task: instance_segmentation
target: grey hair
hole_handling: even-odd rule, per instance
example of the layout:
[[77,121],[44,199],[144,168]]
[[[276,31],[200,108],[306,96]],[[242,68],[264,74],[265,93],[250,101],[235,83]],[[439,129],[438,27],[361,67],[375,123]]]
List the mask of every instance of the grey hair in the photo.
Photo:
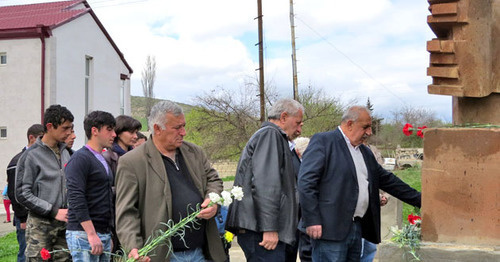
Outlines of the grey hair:
[[297,115],[300,109],[304,114],[304,108],[300,103],[295,100],[286,98],[288,99],[281,99],[276,102],[270,109],[268,113],[268,119],[276,119],[274,120],[280,119],[281,113],[285,112],[290,115],[293,116]]
[[302,155],[306,149],[309,143],[310,139],[307,137],[299,137],[294,140],[296,150]]
[[357,121],[360,115],[361,111],[364,111],[368,113],[371,118],[371,113],[369,109],[368,108],[364,106],[355,105],[350,107],[349,107],[343,114],[341,122],[344,123],[350,120],[355,121],[353,122]]
[[166,100],[156,103],[151,109],[151,110],[150,114],[148,118],[148,126],[151,132],[154,132],[154,126],[155,124],[159,125],[162,129],[164,129],[167,122],[166,118],[166,114],[169,113],[173,114],[176,117],[184,113],[181,107],[175,103],[167,100]]

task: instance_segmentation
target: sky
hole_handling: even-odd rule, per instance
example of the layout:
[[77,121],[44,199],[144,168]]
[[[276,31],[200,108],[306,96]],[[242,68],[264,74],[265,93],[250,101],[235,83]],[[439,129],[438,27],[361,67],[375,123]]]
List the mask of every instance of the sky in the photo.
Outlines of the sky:
[[[328,95],[339,99],[344,103],[366,104],[367,98],[372,102],[377,116],[389,119],[393,113],[405,106],[429,109],[440,119],[451,122],[451,97],[427,94],[427,87],[433,79],[425,74],[429,63],[429,54],[426,50],[426,42],[435,37],[425,21],[428,14],[428,1],[385,0],[294,0],[295,26],[299,92],[309,86],[322,90]],[[123,54],[134,71],[131,80],[131,95],[142,96],[141,73],[148,55],[156,56],[157,78],[154,87],[155,97],[190,104],[196,104],[196,97],[220,88],[236,91],[244,87],[245,81],[258,76],[258,48],[257,1],[239,0],[88,0],[90,5]],[[290,25],[290,0],[263,0],[263,18],[265,82],[275,87],[281,97],[293,97],[292,55]],[[0,0],[0,5],[22,4],[51,1]]]

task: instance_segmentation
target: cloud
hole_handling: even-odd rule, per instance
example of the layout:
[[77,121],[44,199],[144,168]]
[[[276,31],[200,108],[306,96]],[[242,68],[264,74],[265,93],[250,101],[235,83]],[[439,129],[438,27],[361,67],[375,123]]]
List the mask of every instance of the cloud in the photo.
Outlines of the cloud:
[[[389,0],[294,0],[299,89],[312,85],[317,88],[323,88],[329,95],[341,97],[344,103],[356,98],[363,105],[369,96],[377,114],[389,116],[388,112],[404,104],[432,109],[446,120],[451,120],[451,97],[427,95],[427,85],[433,80],[425,75],[429,57],[426,51],[426,42],[434,37],[426,22],[428,13],[428,1]],[[186,1],[160,0],[88,0],[91,6],[134,70],[132,78],[132,95],[142,95],[142,88],[140,83],[141,73],[147,54],[156,55],[158,69],[155,93],[157,97],[182,102],[192,103],[194,97],[221,86],[227,89],[236,89],[241,86],[246,78],[255,76],[258,72],[257,26],[257,1],[221,0],[217,1],[195,0]],[[292,97],[292,77],[290,31],[290,10],[289,1],[263,1],[263,9],[265,57],[265,77],[283,96]],[[6,0],[2,5],[20,2]]]

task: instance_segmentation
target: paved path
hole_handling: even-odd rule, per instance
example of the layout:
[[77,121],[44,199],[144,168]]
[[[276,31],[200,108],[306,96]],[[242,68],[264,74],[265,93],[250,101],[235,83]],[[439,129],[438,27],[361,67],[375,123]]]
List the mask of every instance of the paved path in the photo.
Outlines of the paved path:
[[[2,222],[6,220],[6,216],[5,211],[4,209],[2,214],[1,212],[0,215],[0,236],[4,236],[4,235],[13,231],[15,231],[15,228],[12,223],[4,223]],[[12,216],[12,211],[11,214],[11,219],[13,219]],[[2,204],[2,209],[3,209],[3,205]]]

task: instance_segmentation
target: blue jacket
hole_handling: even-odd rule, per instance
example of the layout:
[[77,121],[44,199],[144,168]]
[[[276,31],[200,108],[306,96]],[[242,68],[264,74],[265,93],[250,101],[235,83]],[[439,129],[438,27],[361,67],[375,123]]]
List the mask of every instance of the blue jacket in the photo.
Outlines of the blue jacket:
[[[303,156],[298,181],[299,200],[301,205],[302,217],[298,228],[304,231],[306,227],[313,225],[322,225],[322,239],[338,241],[344,239],[348,233],[352,224],[359,191],[354,163],[342,133],[338,128],[334,131],[319,133],[313,136]],[[421,207],[421,194],[406,184],[393,174],[387,171],[379,165],[372,153],[365,145],[359,145],[368,171],[369,191],[369,206],[362,220],[362,237],[374,243],[380,243],[380,211],[379,188],[395,197],[411,205]]]

